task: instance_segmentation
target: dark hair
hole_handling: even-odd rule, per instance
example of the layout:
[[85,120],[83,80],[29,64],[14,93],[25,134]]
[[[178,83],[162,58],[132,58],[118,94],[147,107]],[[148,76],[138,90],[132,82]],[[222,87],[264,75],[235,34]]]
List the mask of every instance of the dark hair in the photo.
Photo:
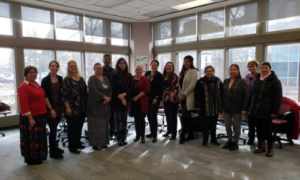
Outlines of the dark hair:
[[205,67],[204,71],[205,73],[207,69],[210,68],[214,71],[212,72],[215,72],[215,70],[213,66],[209,65]]
[[95,66],[100,65],[102,64],[100,63],[95,63],[93,69],[94,70],[95,70]]
[[156,62],[158,65],[159,67],[159,61],[157,60],[152,60],[150,64],[151,66],[153,62]]
[[107,54],[106,53],[103,57],[103,59],[106,57],[110,57],[111,59],[111,56]]
[[269,66],[270,70],[271,68],[271,64],[268,62],[264,62],[262,63],[261,63],[260,67],[264,66],[262,65]]
[[[190,55],[188,55],[184,57],[183,61],[185,61],[185,59],[187,59],[191,61],[191,67],[189,68],[199,70],[194,66],[193,62],[194,58]],[[182,76],[185,70],[185,69],[184,62],[182,68],[180,72],[180,76]]]
[[168,81],[171,81],[175,73],[174,70],[175,70],[173,62],[170,62],[170,61],[166,63],[163,71],[163,75],[165,78],[167,74],[166,69],[167,64],[171,63],[173,68],[173,70],[168,76]]
[[48,67],[50,67],[52,63],[56,63],[58,67],[60,67],[59,63],[56,61],[54,60],[50,62]]
[[36,72],[37,73],[38,73],[37,68],[33,66],[27,66],[26,68],[25,66],[24,72],[24,76],[26,80],[27,78],[27,76],[30,70],[34,69]]
[[241,74],[240,73],[239,65],[237,64],[231,64],[229,68],[229,69],[234,66],[235,67],[237,68],[238,72],[238,76],[236,77],[241,78],[242,78]]
[[[128,65],[125,59],[121,57],[122,58],[119,58],[116,64],[115,69],[115,74],[117,74],[122,75],[120,74],[128,75],[129,74],[128,69]],[[124,70],[123,72],[119,67],[120,66],[118,66],[121,61],[124,61],[126,65],[126,66]]]

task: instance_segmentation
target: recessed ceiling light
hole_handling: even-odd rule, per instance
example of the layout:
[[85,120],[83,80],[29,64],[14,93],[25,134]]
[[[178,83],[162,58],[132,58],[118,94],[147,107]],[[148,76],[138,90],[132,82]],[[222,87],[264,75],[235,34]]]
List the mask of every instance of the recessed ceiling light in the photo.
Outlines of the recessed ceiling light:
[[182,10],[191,8],[207,4],[213,3],[215,1],[211,0],[196,0],[194,1],[193,1],[186,3],[178,5],[171,7],[172,8],[178,10]]

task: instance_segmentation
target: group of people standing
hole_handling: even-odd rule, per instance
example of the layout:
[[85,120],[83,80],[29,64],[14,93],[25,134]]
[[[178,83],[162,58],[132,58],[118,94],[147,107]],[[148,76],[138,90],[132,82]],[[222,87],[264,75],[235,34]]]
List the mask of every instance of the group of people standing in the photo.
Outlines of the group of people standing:
[[[118,59],[115,68],[110,67],[111,58],[108,54],[103,57],[104,67],[99,62],[93,66],[94,74],[88,80],[87,84],[79,72],[77,63],[72,60],[68,62],[67,74],[64,79],[58,75],[59,65],[57,61],[50,62],[49,67],[50,73],[41,81],[41,86],[35,81],[37,77],[37,68],[30,66],[26,67],[24,71],[25,80],[18,89],[18,94],[21,108],[20,115],[21,153],[27,164],[40,164],[47,158],[48,150],[46,130],[46,122],[50,129],[49,140],[50,158],[62,158],[63,150],[59,148],[56,139],[57,127],[64,113],[68,128],[68,150],[73,153],[80,153],[80,149],[86,146],[80,141],[83,124],[88,119],[88,130],[89,144],[94,150],[106,148],[111,138],[115,135],[119,146],[127,145],[126,137],[127,133],[127,115],[134,117],[136,136],[135,140],[145,144],[145,137],[152,138],[153,143],[157,142],[157,117],[159,106],[163,105],[167,121],[167,131],[163,136],[175,141],[177,134],[177,115],[179,103],[181,107],[181,132],[178,143],[182,144],[186,141],[195,139],[193,119],[191,115],[192,111],[198,111],[202,122],[203,141],[202,145],[207,146],[210,134],[210,140],[212,144],[220,145],[216,138],[216,129],[219,113],[224,113],[225,122],[228,141],[222,148],[237,151],[242,116],[247,117],[249,124],[249,145],[253,144],[255,136],[256,127],[259,146],[255,153],[266,152],[265,139],[268,143],[268,149],[267,156],[273,156],[273,142],[271,128],[272,118],[275,118],[280,107],[282,95],[282,89],[280,81],[272,70],[269,62],[261,63],[261,73],[257,72],[258,64],[256,60],[249,61],[247,65],[250,73],[243,79],[240,74],[238,64],[232,64],[229,69],[229,78],[222,82],[215,74],[214,66],[207,66],[204,70],[205,75],[198,80],[198,69],[194,67],[193,56],[186,56],[178,77],[174,70],[174,64],[170,62],[166,63],[162,73],[158,72],[159,61],[155,60],[151,61],[151,70],[143,74],[143,66],[136,66],[134,76],[129,73],[127,61],[123,58]],[[150,134],[145,135],[145,121],[146,115],[150,126]],[[234,137],[232,137],[232,123],[234,131]]]

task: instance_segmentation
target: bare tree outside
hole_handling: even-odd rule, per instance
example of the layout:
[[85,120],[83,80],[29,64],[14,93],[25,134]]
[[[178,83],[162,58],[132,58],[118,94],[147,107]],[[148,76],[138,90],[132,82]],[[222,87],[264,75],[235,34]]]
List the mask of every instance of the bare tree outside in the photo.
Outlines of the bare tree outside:
[[59,40],[78,41],[82,41],[82,32],[80,29],[80,18],[78,15],[68,14],[57,12],[55,13],[56,17],[56,38]]
[[95,63],[101,63],[103,67],[104,63],[103,65],[103,55],[105,54],[101,53],[85,53],[85,60],[86,76],[86,81],[88,81],[89,77],[93,75],[94,73],[93,68]]
[[86,42],[95,43],[104,44],[106,43],[106,39],[107,38],[103,37],[103,20],[99,19],[85,17],[85,40]]

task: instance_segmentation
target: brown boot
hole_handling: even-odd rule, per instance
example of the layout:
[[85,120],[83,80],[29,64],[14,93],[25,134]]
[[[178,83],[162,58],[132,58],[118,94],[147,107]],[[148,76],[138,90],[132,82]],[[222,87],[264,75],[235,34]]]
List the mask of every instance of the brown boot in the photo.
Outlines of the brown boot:
[[265,141],[260,141],[260,147],[253,152],[255,153],[259,153],[266,152],[265,143]]
[[272,144],[268,144],[268,150],[266,154],[267,157],[272,157],[274,155],[273,146],[273,142]]

